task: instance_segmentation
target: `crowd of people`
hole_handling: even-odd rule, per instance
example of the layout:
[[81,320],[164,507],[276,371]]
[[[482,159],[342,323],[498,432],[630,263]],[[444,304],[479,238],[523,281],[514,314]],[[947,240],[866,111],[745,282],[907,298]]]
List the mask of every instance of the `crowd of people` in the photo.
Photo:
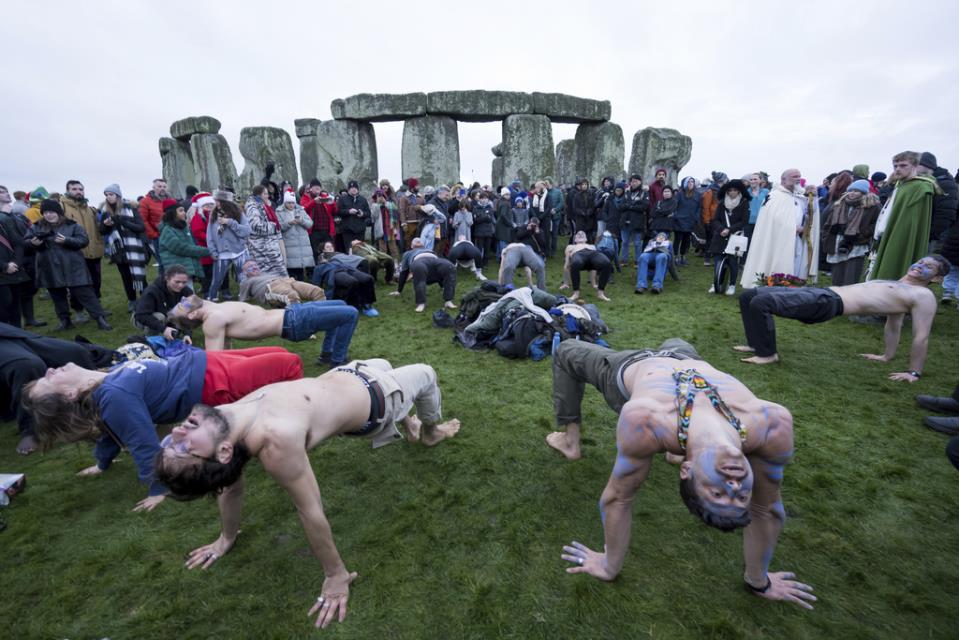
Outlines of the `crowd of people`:
[[[913,322],[909,369],[889,377],[913,383],[921,378],[936,308],[959,299],[959,188],[931,153],[902,152],[894,156],[891,177],[861,165],[829,175],[818,185],[806,182],[798,169],[786,169],[775,184],[764,171],[732,179],[719,170],[702,182],[690,177],[671,185],[663,168],[647,186],[640,175],[560,186],[547,177],[527,185],[423,185],[411,176],[395,190],[387,179],[366,195],[355,180],[334,195],[317,178],[300,187],[266,178],[242,197],[229,187],[172,198],[160,177],[140,199],[128,200],[118,184],[105,186],[100,206],[92,206],[80,181],[69,180],[62,194],[0,190],[0,381],[5,417],[18,420],[23,455],[61,441],[95,440],[94,463],[80,475],[103,474],[123,447],[129,450],[148,493],[135,509],[151,511],[165,499],[218,494],[223,527],[219,539],[192,552],[188,567],[207,567],[231,550],[238,530],[245,463],[254,456],[291,496],[327,578],[311,612],[320,627],[345,617],[352,574],[336,551],[306,452],[334,435],[365,436],[381,447],[402,437],[430,447],[458,434],[459,420],[443,420],[437,373],[425,362],[394,368],[387,360],[352,360],[348,352],[361,315],[375,319],[379,273],[396,297],[412,279],[415,313],[426,310],[428,284],[440,284],[444,308],[453,309],[458,268],[483,281],[495,265],[498,285],[510,288],[519,269],[535,292],[547,289],[547,262],[560,263],[571,303],[584,302],[584,273],[602,303],[614,303],[606,289],[612,280],[635,268],[635,294],[664,294],[667,273],[683,288],[681,273],[699,258],[714,274],[709,293],[740,296],[745,362],[760,365],[778,361],[774,315],[816,324],[841,315],[885,321],[885,352],[863,356],[886,363],[895,357],[905,316]],[[596,386],[619,416],[617,461],[601,500],[607,547],[602,554],[576,542],[563,548],[571,571],[611,581],[621,569],[629,537],[629,508],[655,454],[665,452],[680,463],[682,500],[705,523],[724,530],[746,527],[745,584],[755,595],[811,607],[812,589],[787,573],[768,570],[785,513],[779,495],[783,467],[792,456],[792,421],[785,407],[756,398],[741,382],[704,362],[693,346],[676,339],[653,349],[619,352],[571,339],[553,347],[556,431],[546,443],[571,461],[580,457],[580,402],[585,384]],[[103,260],[116,266],[141,350],[79,344],[29,331],[45,326],[34,301],[50,299],[60,332],[91,320],[103,331],[113,329],[101,300]],[[233,341],[276,337],[300,342],[324,331],[318,363],[330,371],[304,380],[301,357],[276,346],[229,350]],[[952,416],[928,418],[929,427],[959,437],[959,387],[954,398],[917,397],[921,406]],[[180,423],[161,441],[154,425]],[[950,457],[959,468],[958,437],[949,445]],[[824,272],[831,273],[832,287],[813,287]],[[635,424],[674,425],[670,428],[626,429]],[[928,287],[942,282],[941,301]],[[202,331],[204,349],[191,344]]]

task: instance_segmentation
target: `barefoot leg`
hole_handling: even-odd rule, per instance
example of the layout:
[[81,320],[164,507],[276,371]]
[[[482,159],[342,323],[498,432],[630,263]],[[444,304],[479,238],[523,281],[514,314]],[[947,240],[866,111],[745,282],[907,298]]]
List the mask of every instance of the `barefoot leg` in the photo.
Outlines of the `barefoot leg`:
[[460,421],[457,419],[452,419],[443,423],[434,425],[423,424],[421,442],[427,446],[433,446],[445,439],[454,437],[460,428]]
[[421,431],[422,423],[416,415],[411,415],[403,419],[402,422],[406,430],[408,439],[411,442],[419,442],[421,438]]
[[756,350],[747,345],[737,345],[732,347],[732,349],[739,352],[748,353],[752,353]]
[[772,354],[774,355],[764,357],[760,356],[755,356],[747,358],[742,358],[741,361],[747,363],[761,365],[773,363],[778,362],[779,360],[778,354]]
[[23,436],[16,447],[16,452],[22,455],[28,455],[37,450],[38,443],[34,435],[28,434]]
[[581,458],[580,439],[580,429],[578,424],[568,424],[565,432],[561,431],[552,432],[546,438],[547,445],[555,449],[561,453],[569,460],[575,460]]

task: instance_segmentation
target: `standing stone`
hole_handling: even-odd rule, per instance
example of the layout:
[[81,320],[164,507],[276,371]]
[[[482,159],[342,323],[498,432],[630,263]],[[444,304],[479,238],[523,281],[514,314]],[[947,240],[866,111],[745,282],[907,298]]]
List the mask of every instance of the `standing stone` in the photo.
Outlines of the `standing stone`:
[[494,195],[499,195],[498,189],[506,185],[504,179],[504,175],[503,171],[504,167],[504,161],[503,157],[494,157],[491,170],[491,184],[492,188],[497,190]]
[[582,124],[577,127],[575,138],[575,173],[588,179],[591,185],[598,185],[604,176],[612,176],[616,181],[624,176],[624,139],[621,127],[615,123],[605,122],[594,124]]
[[222,186],[237,188],[238,182],[237,174],[229,146],[225,138],[221,134],[203,133],[190,136],[190,146],[198,182],[197,186],[200,190],[209,192]]
[[285,180],[296,186],[298,182],[297,170],[290,136],[285,130],[272,127],[244,127],[240,133],[240,152],[245,161],[244,168],[239,178],[238,188],[243,195],[248,195],[256,184],[259,184],[266,174],[265,166],[271,159],[275,164],[275,170],[270,180],[278,184]]
[[428,115],[423,117],[407,119],[404,124],[401,154],[402,178],[417,177],[421,186],[429,185],[452,184],[459,180],[460,160],[457,121],[449,117]]
[[491,149],[492,154],[496,157],[503,157],[503,143],[501,142],[493,146]]
[[683,166],[690,161],[692,142],[690,137],[683,135],[675,129],[646,127],[634,134],[628,172],[642,175],[646,185],[654,180],[656,168],[663,167],[667,172],[667,184],[678,185],[678,175]]
[[343,99],[333,100],[331,104],[331,112],[334,119],[351,119],[372,122],[397,121],[412,117],[426,115],[427,97],[425,93],[412,93],[408,94],[359,94]]
[[561,140],[556,146],[555,153],[555,163],[556,169],[555,178],[557,184],[562,185],[572,186],[575,180],[576,175],[575,158],[575,142],[573,139]]
[[180,199],[185,197],[185,189],[187,185],[194,184],[196,179],[194,165],[189,144],[172,138],[163,137],[159,139],[159,148],[162,165],[162,175],[168,186],[168,192],[172,197]]
[[533,114],[533,102],[530,94],[519,92],[470,90],[468,91],[452,91],[432,92],[427,95],[427,112],[431,115],[449,115],[459,121],[474,122],[485,122],[501,120],[512,114]]
[[172,123],[170,129],[171,137],[185,142],[189,141],[190,137],[195,134],[204,133],[212,134],[219,133],[221,126],[220,121],[210,116],[198,116],[181,119]]
[[518,178],[524,186],[528,187],[537,181],[555,174],[555,157],[553,143],[551,121],[544,115],[531,115],[509,115],[503,122],[503,140],[502,144],[503,178],[509,181]]
[[361,193],[368,194],[375,189],[378,173],[377,153],[375,135],[372,124],[351,120],[336,120],[322,121],[314,119],[297,119],[295,123],[297,136],[300,140],[300,169],[303,184],[307,184],[314,178],[319,178],[325,190],[333,194],[346,187],[349,180],[357,180]]

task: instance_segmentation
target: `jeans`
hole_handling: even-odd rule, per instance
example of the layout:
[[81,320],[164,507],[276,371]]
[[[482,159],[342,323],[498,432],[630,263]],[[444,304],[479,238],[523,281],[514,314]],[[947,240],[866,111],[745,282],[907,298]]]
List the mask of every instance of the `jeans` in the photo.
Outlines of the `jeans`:
[[662,290],[666,272],[667,272],[669,257],[666,253],[658,252],[647,252],[641,254],[638,263],[636,289],[646,289],[650,262],[653,259],[655,267],[652,284],[653,288]]
[[164,266],[160,257],[159,244],[159,237],[149,240],[150,248],[156,262],[158,266],[158,274],[163,276],[164,272]]
[[243,278],[243,263],[250,259],[248,252],[244,251],[238,256],[234,258],[220,259],[215,259],[213,265],[213,271],[209,290],[206,292],[206,298],[210,300],[216,300],[220,289],[229,272],[230,267],[233,266],[235,276],[238,282],[242,282]]
[[943,299],[959,299],[959,265],[955,265],[950,271],[943,281],[942,285],[943,289]]
[[644,238],[641,232],[628,229],[622,229],[620,233],[621,244],[620,251],[620,262],[624,263],[628,262],[629,258],[630,243],[632,242],[637,261],[642,253],[643,243]]
[[283,327],[281,336],[285,339],[296,342],[305,340],[318,331],[324,331],[325,335],[322,347],[322,353],[330,353],[333,364],[346,362],[349,345],[358,321],[358,311],[341,300],[324,300],[291,305],[285,309]]
[[559,232],[562,220],[562,214],[553,214],[551,221],[550,237],[549,244],[549,256],[551,257],[555,256],[558,245]]

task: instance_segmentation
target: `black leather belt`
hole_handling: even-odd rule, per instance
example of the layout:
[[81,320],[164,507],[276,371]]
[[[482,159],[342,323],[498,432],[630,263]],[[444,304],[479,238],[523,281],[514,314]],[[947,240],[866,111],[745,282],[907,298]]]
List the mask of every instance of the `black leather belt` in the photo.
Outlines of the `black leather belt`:
[[358,370],[342,367],[336,369],[336,371],[349,373],[354,375],[360,379],[369,391],[371,404],[370,415],[368,420],[359,430],[344,433],[343,435],[350,436],[365,436],[374,431],[379,423],[385,417],[385,397],[381,387],[377,382]]

